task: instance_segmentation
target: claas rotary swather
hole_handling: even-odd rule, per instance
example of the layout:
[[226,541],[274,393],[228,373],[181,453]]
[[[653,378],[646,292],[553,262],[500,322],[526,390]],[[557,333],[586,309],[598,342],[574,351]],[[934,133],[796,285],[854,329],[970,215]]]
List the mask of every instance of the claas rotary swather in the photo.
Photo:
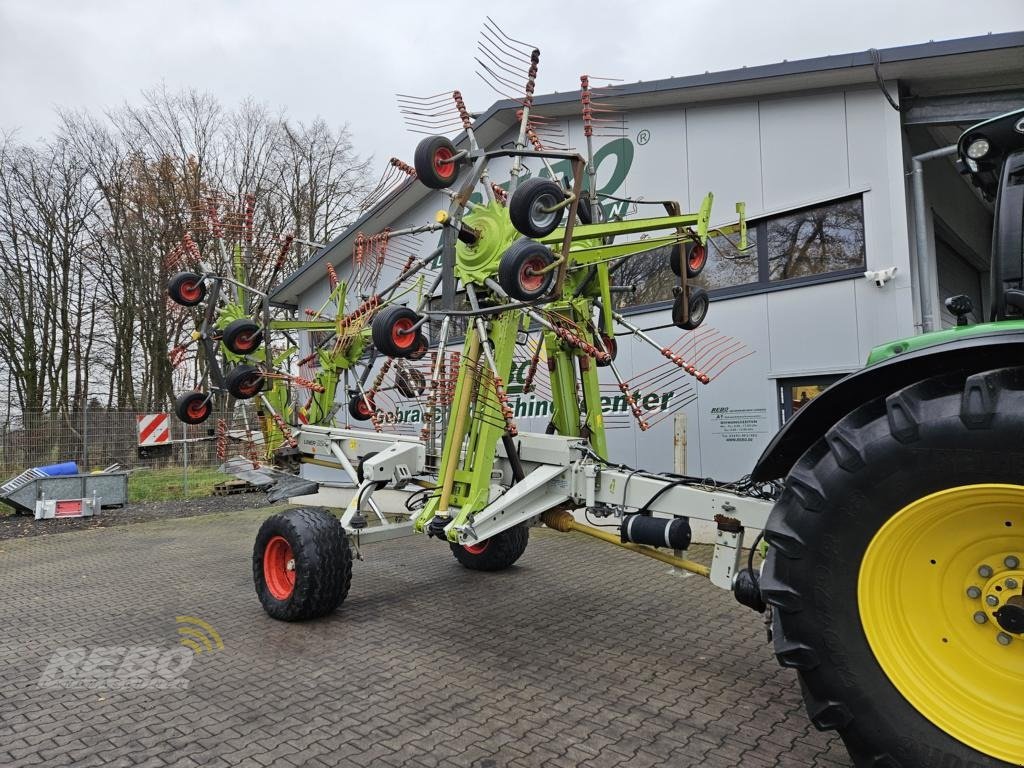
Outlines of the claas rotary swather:
[[[780,664],[797,670],[810,718],[818,728],[839,730],[857,766],[1003,766],[1024,764],[1024,369],[1019,366],[1024,346],[1024,110],[975,125],[959,139],[959,162],[996,210],[991,322],[969,325],[967,297],[946,300],[958,327],[885,344],[872,352],[865,368],[830,387],[785,424],[743,482],[725,483],[617,466],[608,460],[596,369],[604,365],[621,381],[613,360],[623,340],[655,345],[670,364],[702,382],[704,373],[615,312],[615,265],[653,243],[616,237],[662,231],[654,240],[668,247],[679,280],[672,320],[684,330],[700,325],[706,311],[706,296],[687,282],[701,267],[709,233],[710,197],[696,214],[684,214],[670,204],[667,217],[604,222],[586,157],[539,147],[529,138],[532,87],[538,53],[532,50],[518,138],[513,148],[488,151],[477,146],[469,117],[460,106],[466,135],[460,147],[441,136],[428,137],[417,148],[415,170],[422,184],[448,192],[451,203],[434,224],[442,234],[442,310],[394,304],[373,316],[371,337],[378,352],[400,360],[417,346],[429,323],[439,325],[427,391],[436,395],[453,319],[467,320],[453,393],[426,402],[444,413],[440,451],[429,451],[431,439],[398,441],[362,462],[364,478],[340,519],[319,507],[293,510],[267,519],[254,544],[253,573],[262,606],[275,619],[298,620],[324,615],[342,603],[350,587],[352,554],[369,542],[416,533],[438,538],[470,570],[508,569],[524,552],[532,524],[586,534],[705,577],[766,617]],[[516,345],[536,333],[548,365],[554,409],[545,434],[518,431],[503,391]],[[430,477],[416,497],[422,506],[399,519],[371,524],[363,514],[377,489]],[[717,532],[710,567],[689,560],[690,519],[714,520]],[[568,159],[570,177],[519,179],[526,159],[543,164]],[[497,157],[512,157],[511,182],[497,189],[487,176],[488,165]],[[618,524],[617,536],[578,522],[571,511],[580,509]],[[750,529],[763,529],[767,552],[762,568],[755,569]],[[456,281],[464,289],[468,309],[453,309]],[[322,427],[315,436],[329,444],[331,428]],[[727,230],[743,238],[743,221]]]

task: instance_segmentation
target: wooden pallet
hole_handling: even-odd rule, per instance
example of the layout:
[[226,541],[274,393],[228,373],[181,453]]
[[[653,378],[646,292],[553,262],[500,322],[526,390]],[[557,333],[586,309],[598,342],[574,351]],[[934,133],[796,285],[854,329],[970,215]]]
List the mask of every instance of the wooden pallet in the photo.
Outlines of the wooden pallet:
[[217,496],[222,496],[238,494],[250,492],[257,490],[255,486],[244,480],[237,479],[220,483],[214,486],[213,490],[213,494]]

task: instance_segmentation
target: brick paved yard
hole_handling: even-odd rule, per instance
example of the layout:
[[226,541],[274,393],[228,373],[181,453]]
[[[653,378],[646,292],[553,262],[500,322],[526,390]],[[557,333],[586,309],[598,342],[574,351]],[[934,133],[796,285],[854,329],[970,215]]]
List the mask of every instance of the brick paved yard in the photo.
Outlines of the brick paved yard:
[[[0,766],[479,766],[849,766],[838,739],[815,731],[805,718],[793,673],[776,667],[757,616],[698,578],[669,576],[664,566],[585,538],[536,529],[518,566],[499,575],[464,571],[438,542],[420,537],[374,545],[355,567],[352,592],[339,612],[322,621],[291,626],[265,617],[251,585],[250,547],[265,510],[0,542]],[[137,646],[178,649],[175,616],[185,614],[209,621],[223,637],[224,649],[199,654],[184,675],[191,686],[185,691],[63,690],[39,686],[55,647]]]

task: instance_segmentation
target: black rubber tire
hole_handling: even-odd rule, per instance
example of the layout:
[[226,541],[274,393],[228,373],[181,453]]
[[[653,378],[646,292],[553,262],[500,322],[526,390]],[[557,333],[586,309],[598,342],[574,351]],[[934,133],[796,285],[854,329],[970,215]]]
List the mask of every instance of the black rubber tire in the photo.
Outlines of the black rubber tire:
[[176,303],[183,306],[197,306],[205,299],[207,291],[201,275],[190,272],[181,272],[172,276],[168,284],[168,296]]
[[567,195],[559,184],[549,179],[534,177],[522,182],[516,189],[509,201],[508,208],[510,220],[517,231],[529,238],[544,237],[557,229],[563,218],[566,207],[545,214],[541,209],[550,208],[564,201]]
[[255,366],[243,364],[236,366],[225,375],[224,385],[231,396],[239,400],[251,399],[260,394],[266,380],[264,374]]
[[416,398],[422,396],[426,388],[426,380],[423,374],[419,371],[411,367],[403,370],[397,370],[395,376],[396,388],[400,394],[407,398]]
[[430,189],[443,189],[452,185],[457,179],[461,162],[439,164],[437,160],[454,156],[457,151],[452,142],[444,136],[431,136],[420,141],[415,151],[414,158],[414,166],[420,181]]
[[581,224],[586,225],[593,223],[592,199],[587,191],[582,191],[577,207],[577,217]]
[[[281,621],[301,621],[320,617],[332,612],[344,601],[350,588],[352,571],[352,556],[348,540],[339,520],[322,508],[297,508],[273,515],[265,520],[256,537],[252,560],[255,589],[262,605],[268,615]],[[295,584],[291,595],[286,600],[278,600],[269,590],[264,577],[263,559],[268,542],[275,536],[282,536],[291,547],[295,562]]]
[[602,333],[601,335],[605,350],[609,353],[610,358],[606,360],[597,360],[595,364],[599,367],[608,367],[617,358],[617,341],[615,337]]
[[[350,397],[348,405],[348,410],[351,417],[357,421],[367,421],[372,418],[372,414],[366,412],[364,400],[361,394],[355,394]],[[371,396],[370,401],[370,405],[375,407],[375,404]]]
[[819,729],[838,729],[856,765],[913,768],[920,766],[1007,766],[957,741],[927,720],[899,693],[875,659],[860,623],[858,603],[858,576],[866,547],[880,527],[896,512],[918,498],[948,488],[975,483],[1021,483],[1024,458],[1024,369],[1016,368],[927,379],[859,407],[836,424],[796,463],[768,520],[766,538],[770,545],[760,586],[763,597],[774,608],[774,646],[780,664],[797,670],[810,718]]
[[178,419],[186,424],[195,425],[202,423],[208,419],[212,413],[213,405],[209,394],[204,392],[192,391],[183,393],[176,398],[174,406],[174,412]]
[[707,263],[708,255],[706,246],[692,242],[685,243],[685,253],[686,273],[688,279],[693,279],[699,276],[703,271]]
[[707,316],[709,305],[709,298],[706,292],[700,288],[690,288],[688,296],[689,306],[688,318],[684,321],[678,320],[681,316],[681,302],[688,300],[685,294],[676,295],[672,312],[673,322],[678,328],[685,330],[694,330],[702,324]]
[[264,335],[262,328],[255,322],[248,318],[240,318],[233,321],[226,326],[223,332],[221,341],[230,352],[239,355],[246,355],[254,353],[263,341]]
[[459,563],[468,569],[492,572],[507,569],[517,561],[525,551],[529,537],[529,527],[525,524],[519,524],[490,538],[485,542],[486,546],[482,552],[475,554],[468,551],[461,545],[449,542],[453,555]]
[[688,241],[671,246],[669,261],[671,270],[678,278],[681,274],[682,264],[686,264],[686,274],[688,279],[697,278],[703,271],[707,262],[707,253],[706,248],[698,243]]
[[399,305],[392,305],[386,307],[376,314],[372,321],[371,330],[372,341],[377,350],[386,356],[398,358],[406,358],[417,351],[423,336],[418,332],[411,334],[398,334],[397,329],[402,328],[409,328],[421,319],[412,308]]
[[527,269],[540,269],[554,263],[554,256],[547,247],[528,238],[519,238],[502,254],[498,267],[498,281],[504,291],[512,298],[519,301],[530,301],[541,298],[551,290],[556,278],[555,270],[551,270],[541,275],[527,275]]

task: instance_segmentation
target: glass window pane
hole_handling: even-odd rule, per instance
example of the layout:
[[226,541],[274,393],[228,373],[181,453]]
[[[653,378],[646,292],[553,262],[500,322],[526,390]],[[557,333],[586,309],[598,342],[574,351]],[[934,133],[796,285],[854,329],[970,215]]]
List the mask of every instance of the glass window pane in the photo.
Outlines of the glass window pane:
[[620,293],[615,295],[615,303],[620,308],[649,304],[673,299],[672,288],[677,281],[669,266],[669,247],[660,247],[653,250],[630,257],[615,272],[612,279],[614,284],[624,286],[635,286],[636,290],[633,294]]
[[750,224],[747,231],[748,248],[741,252],[737,247],[739,243],[739,234],[717,235],[709,238],[707,249],[708,256],[706,266],[700,275],[690,282],[709,291],[758,282],[757,235],[756,225]]
[[862,202],[859,197],[805,210],[767,220],[768,259],[770,280],[774,281],[822,274],[856,268],[863,269],[865,264],[865,246]]
[[[662,247],[631,257],[614,273],[614,282],[618,285],[636,285],[636,291],[632,294],[617,294],[616,303],[619,308],[644,305],[674,299],[672,288],[679,282],[669,265],[670,247]],[[756,231],[752,226],[748,231],[749,248],[743,252],[738,251],[729,240],[738,243],[738,235],[726,237],[721,235],[709,238],[707,263],[701,274],[690,283],[711,290],[758,282],[758,269],[756,251]]]

